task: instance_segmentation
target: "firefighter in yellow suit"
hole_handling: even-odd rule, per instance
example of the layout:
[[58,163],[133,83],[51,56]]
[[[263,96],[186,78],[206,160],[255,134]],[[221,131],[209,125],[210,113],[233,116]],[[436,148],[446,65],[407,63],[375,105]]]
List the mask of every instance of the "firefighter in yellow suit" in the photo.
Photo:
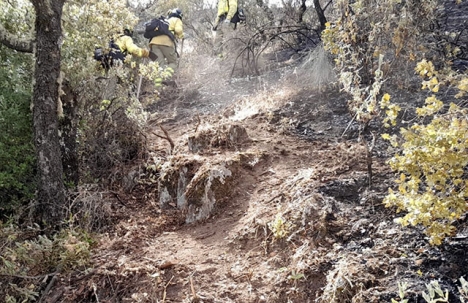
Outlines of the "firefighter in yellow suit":
[[214,51],[216,55],[220,55],[222,52],[223,44],[223,40],[226,35],[233,30],[234,26],[231,22],[232,18],[233,18],[237,11],[238,5],[237,0],[218,0],[218,4],[217,8],[218,8],[217,16],[214,23],[213,31],[217,31],[215,38],[214,47]]
[[147,49],[141,48],[134,44],[132,37],[133,33],[130,29],[124,29],[124,34],[119,36],[114,42],[111,46],[111,50],[110,55],[114,61],[117,60],[124,62],[127,54],[130,54],[138,57],[145,58],[149,56],[149,52]]
[[[157,57],[156,61],[160,64],[158,65],[163,68],[168,67],[173,70],[170,72],[175,73],[177,66],[177,57],[176,46],[175,42],[167,35],[158,35],[160,36],[153,37],[150,41],[150,49]],[[181,10],[177,8],[170,11],[168,17],[169,29],[173,34],[176,39],[184,39],[182,17],[183,15]]]

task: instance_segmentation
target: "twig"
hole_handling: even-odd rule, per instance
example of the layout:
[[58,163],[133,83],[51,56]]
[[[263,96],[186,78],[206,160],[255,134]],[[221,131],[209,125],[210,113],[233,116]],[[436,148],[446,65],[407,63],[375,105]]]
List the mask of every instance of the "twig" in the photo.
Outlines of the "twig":
[[93,292],[96,299],[96,302],[99,303],[98,294],[97,296],[96,290],[97,288],[95,283],[92,284],[93,290]]
[[193,132],[197,133],[198,128],[201,123],[201,120],[199,114],[197,114],[196,118],[197,116],[197,123],[195,129],[195,131]]
[[323,9],[324,12],[327,8],[332,2],[332,0],[330,0],[325,6]]
[[57,276],[58,272],[56,272],[53,276],[50,282],[49,282],[42,295],[38,302],[38,303],[42,303],[47,296],[47,295],[55,283],[57,279]]
[[116,292],[114,288],[111,280],[110,279],[108,274],[106,274],[106,276],[109,282],[113,293],[116,294]]
[[372,138],[371,145],[369,146],[365,141],[367,156],[366,162],[367,162],[368,177],[368,181],[369,189],[372,185],[372,176],[373,178],[372,169],[372,163],[373,165],[372,158],[372,153],[373,149],[375,146],[375,141],[376,139],[374,133],[371,132]]
[[74,278],[70,277],[68,281],[68,283],[75,283],[88,277],[91,275],[95,274],[98,271],[94,269],[92,269],[87,273],[79,277],[77,276]]
[[281,197],[285,194],[281,193],[277,195],[265,202],[268,203],[269,203],[280,197]]
[[171,152],[173,151],[174,147],[175,146],[173,141],[170,137],[167,131],[160,125],[159,126],[161,130],[162,130],[165,135],[165,136],[158,135],[157,133],[153,132],[152,132],[155,136],[160,138],[163,139],[167,140],[169,143],[171,148]]
[[120,203],[124,206],[127,206],[122,200],[117,192],[113,191],[110,191],[110,193],[111,193],[116,197],[119,202]]
[[163,303],[165,302],[167,292],[167,288],[171,282],[173,280],[174,276],[172,276],[168,283],[164,286],[164,288],[162,302]]
[[141,89],[142,81],[143,76],[141,74],[139,80],[138,84],[137,93],[137,94],[136,98],[139,99]]
[[191,275],[189,279],[190,279],[190,283],[192,295],[192,302],[199,302],[200,299],[196,293],[195,290],[193,282],[192,275]]
[[173,140],[170,137],[166,129],[161,126],[163,125],[159,125],[160,129],[162,130],[170,144],[171,148],[171,152],[173,150],[175,145],[174,144]]
[[25,276],[21,275],[7,274],[0,273],[0,276],[9,277],[11,277],[23,279],[35,279],[44,278],[48,276],[52,276],[57,274],[57,272],[52,273],[43,275],[33,276]]
[[348,124],[346,128],[342,134],[341,136],[342,138],[351,125],[356,118],[357,116],[357,112]]
[[216,234],[216,231],[213,231],[208,233],[195,237],[196,240],[200,240],[205,239],[212,236],[212,235]]

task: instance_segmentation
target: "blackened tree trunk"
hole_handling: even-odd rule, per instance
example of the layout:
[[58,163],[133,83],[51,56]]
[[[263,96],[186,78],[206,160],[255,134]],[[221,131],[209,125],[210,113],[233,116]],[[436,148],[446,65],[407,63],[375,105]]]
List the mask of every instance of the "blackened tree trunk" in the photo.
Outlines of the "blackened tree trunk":
[[298,18],[298,22],[300,25],[303,21],[303,18],[307,8],[306,4],[306,0],[301,0],[301,4],[299,8]]
[[66,199],[58,131],[58,120],[57,107],[59,95],[59,78],[60,74],[62,34],[61,20],[63,7],[65,0],[30,0],[35,8],[36,16],[35,26],[36,36],[35,67],[33,95],[33,122],[38,171],[38,193],[37,198],[39,205],[37,210],[41,220],[49,225],[55,226],[61,222]]
[[[320,24],[320,32],[322,32],[326,27],[327,20],[325,16],[324,9],[322,9],[320,2],[320,0],[313,0],[314,5]],[[328,7],[328,4],[327,5]]]
[[60,120],[59,127],[61,138],[60,136],[62,159],[62,165],[64,174],[64,178],[67,186],[76,189],[79,182],[79,168],[77,136],[78,108],[78,97],[71,87],[69,83],[66,79],[63,79],[62,84],[62,89],[64,94],[61,98],[63,110],[63,116]]

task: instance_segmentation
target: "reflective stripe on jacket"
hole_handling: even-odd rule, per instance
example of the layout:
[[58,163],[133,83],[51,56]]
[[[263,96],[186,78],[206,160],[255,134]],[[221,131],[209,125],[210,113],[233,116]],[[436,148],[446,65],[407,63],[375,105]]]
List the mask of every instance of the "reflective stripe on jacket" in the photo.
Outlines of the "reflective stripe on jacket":
[[[183,31],[183,25],[182,20],[176,17],[172,17],[168,19],[169,25],[169,29],[174,35],[177,39],[183,39],[184,36]],[[173,42],[169,36],[165,35],[161,35],[159,36],[153,37],[150,42],[150,46],[152,44],[156,45],[175,46],[174,42]]]

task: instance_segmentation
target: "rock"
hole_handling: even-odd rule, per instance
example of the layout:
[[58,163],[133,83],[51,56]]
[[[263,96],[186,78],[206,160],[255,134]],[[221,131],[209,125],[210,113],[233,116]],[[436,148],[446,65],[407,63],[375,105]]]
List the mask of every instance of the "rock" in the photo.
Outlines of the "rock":
[[194,159],[183,161],[179,161],[177,165],[169,165],[162,171],[160,180],[158,185],[159,201],[162,209],[168,208],[174,205],[184,213],[186,223],[190,223],[206,219],[210,217],[220,201],[229,197],[231,193],[236,178],[235,174],[239,172],[243,164],[240,157],[233,160],[217,163],[212,163],[206,162],[202,164]]
[[209,129],[203,130],[193,135],[188,138],[188,148],[190,152],[195,153],[201,153],[206,150],[212,148],[224,148],[228,149],[233,148],[237,148],[241,147],[241,145],[250,141],[249,137],[246,130],[242,125],[238,124],[233,124],[225,124],[217,129]]

